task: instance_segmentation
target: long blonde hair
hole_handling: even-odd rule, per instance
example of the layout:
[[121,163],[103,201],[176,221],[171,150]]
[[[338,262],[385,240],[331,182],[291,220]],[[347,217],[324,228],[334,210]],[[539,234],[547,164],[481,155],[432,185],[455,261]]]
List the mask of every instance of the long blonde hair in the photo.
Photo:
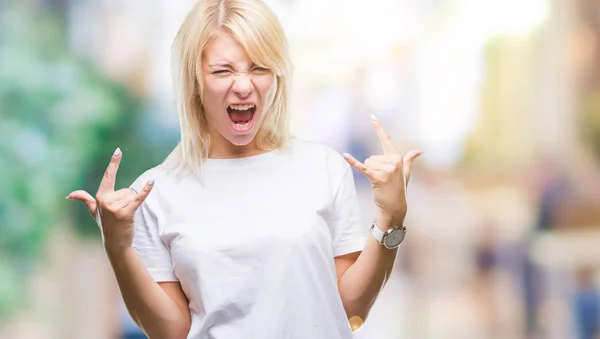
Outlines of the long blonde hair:
[[276,91],[271,106],[267,109],[265,118],[253,141],[259,149],[269,150],[284,147],[289,139],[289,119],[290,83],[292,72],[292,66],[286,37],[276,16],[262,0],[199,0],[187,15],[175,38],[172,48],[172,71],[174,98],[180,125],[181,140],[163,164],[177,172],[185,171],[200,175],[204,160],[208,157],[211,142],[200,93],[200,87],[202,83],[202,54],[216,32],[220,29],[226,30],[243,46],[253,63],[271,69],[276,77]]

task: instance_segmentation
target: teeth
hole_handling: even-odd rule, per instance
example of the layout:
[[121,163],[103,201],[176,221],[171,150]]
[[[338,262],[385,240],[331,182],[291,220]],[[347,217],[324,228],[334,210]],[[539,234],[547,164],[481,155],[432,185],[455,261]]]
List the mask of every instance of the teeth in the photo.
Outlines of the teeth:
[[234,110],[247,110],[251,108],[254,108],[255,105],[251,104],[246,104],[248,105],[231,105],[228,107]]

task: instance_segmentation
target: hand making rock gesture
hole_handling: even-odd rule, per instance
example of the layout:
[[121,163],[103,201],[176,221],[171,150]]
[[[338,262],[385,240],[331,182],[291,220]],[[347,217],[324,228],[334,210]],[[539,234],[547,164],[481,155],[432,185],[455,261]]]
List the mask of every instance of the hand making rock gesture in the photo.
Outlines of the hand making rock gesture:
[[378,221],[389,223],[394,226],[402,226],[407,210],[406,194],[406,190],[410,175],[411,166],[415,158],[423,153],[418,150],[413,150],[404,155],[400,154],[395,147],[388,133],[386,132],[381,123],[376,117],[372,115],[371,122],[374,127],[383,150],[383,155],[374,155],[368,158],[363,164],[349,154],[345,153],[344,156],[348,163],[358,171],[367,177],[371,184],[373,189],[373,196],[379,211],[378,217]]
[[115,191],[115,180],[117,172],[122,156],[121,150],[117,148],[112,157],[110,162],[100,183],[99,188],[94,199],[88,192],[82,190],[78,190],[71,193],[66,197],[67,199],[80,200],[87,208],[98,224],[102,233],[104,245],[107,250],[121,251],[131,246],[133,241],[134,225],[134,215],[136,210],[144,201],[151,191],[155,180],[148,181],[139,193],[130,188],[126,188]]

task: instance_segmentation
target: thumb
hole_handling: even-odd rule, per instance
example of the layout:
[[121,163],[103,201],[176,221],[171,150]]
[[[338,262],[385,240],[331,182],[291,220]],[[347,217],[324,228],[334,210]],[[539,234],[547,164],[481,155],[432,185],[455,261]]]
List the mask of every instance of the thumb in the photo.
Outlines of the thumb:
[[370,181],[372,177],[372,171],[365,165],[348,153],[343,153],[343,156],[347,163],[359,172],[366,176]]
[[415,159],[423,153],[423,151],[419,150],[412,150],[405,155],[402,160],[405,179],[405,185],[408,185],[409,179],[410,179],[411,169],[413,163]]
[[96,200],[87,192],[83,190],[76,190],[78,191],[71,192],[66,198],[66,199],[73,200],[78,200],[82,202],[86,207],[94,219],[95,218],[97,205]]

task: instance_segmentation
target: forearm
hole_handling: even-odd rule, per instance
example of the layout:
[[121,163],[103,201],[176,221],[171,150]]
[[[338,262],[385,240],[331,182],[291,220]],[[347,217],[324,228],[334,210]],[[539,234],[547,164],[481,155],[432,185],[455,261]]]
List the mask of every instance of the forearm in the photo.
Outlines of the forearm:
[[[350,266],[339,279],[338,286],[339,292],[348,318],[358,315],[361,319],[365,320],[370,310],[378,295],[390,276],[396,257],[397,249],[388,249],[378,243],[373,236],[369,235],[365,246],[355,263]],[[394,224],[388,220],[378,219],[378,226],[383,229],[389,229]]]
[[106,250],[126,306],[133,319],[149,338],[165,338],[169,339],[186,338],[189,330],[190,322],[190,315],[179,307],[150,275],[140,258],[132,247],[117,253]]

